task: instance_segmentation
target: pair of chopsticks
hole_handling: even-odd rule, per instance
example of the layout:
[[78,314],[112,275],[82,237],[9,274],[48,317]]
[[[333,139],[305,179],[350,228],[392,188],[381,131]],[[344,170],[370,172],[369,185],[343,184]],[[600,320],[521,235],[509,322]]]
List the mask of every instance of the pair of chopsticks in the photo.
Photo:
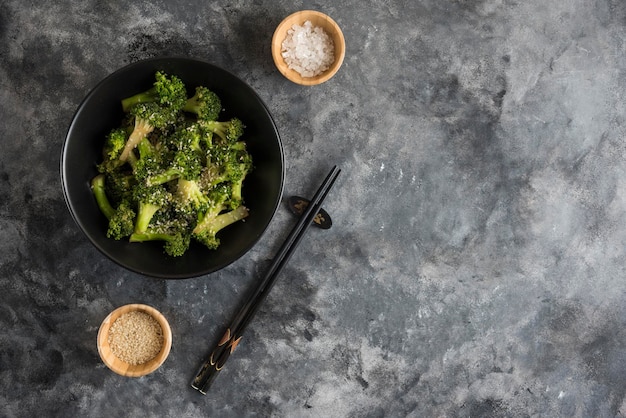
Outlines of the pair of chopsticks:
[[209,357],[203,364],[192,382],[191,386],[202,394],[206,394],[208,390],[222,368],[241,340],[244,330],[251,321],[273,286],[279,274],[290,258],[317,214],[321,208],[322,203],[334,184],[341,170],[336,166],[334,166],[317,191],[304,212],[284,242],[258,286],[237,314],[221,339],[211,353]]

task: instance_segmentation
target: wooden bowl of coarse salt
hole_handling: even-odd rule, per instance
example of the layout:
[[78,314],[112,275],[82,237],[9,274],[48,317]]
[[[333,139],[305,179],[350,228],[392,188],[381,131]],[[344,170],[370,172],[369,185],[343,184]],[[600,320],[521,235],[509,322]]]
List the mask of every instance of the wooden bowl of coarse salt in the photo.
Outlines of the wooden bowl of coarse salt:
[[335,21],[325,14],[311,9],[294,13],[285,18],[278,26],[273,35],[272,42],[272,54],[274,62],[280,73],[294,83],[310,86],[320,84],[328,80],[336,74],[343,62],[345,55],[345,41],[342,31]]
[[146,375],[155,371],[163,364],[170,352],[172,341],[172,335],[170,327],[164,316],[155,309],[147,305],[139,304],[130,304],[119,307],[109,314],[102,323],[99,330],[97,340],[98,351],[102,360],[107,367],[119,375],[130,377],[138,377]]

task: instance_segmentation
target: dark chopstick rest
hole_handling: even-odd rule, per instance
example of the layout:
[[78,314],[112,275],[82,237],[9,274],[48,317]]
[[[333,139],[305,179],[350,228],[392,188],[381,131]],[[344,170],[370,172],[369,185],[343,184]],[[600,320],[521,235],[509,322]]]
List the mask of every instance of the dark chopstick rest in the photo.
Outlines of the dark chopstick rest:
[[318,189],[296,224],[282,245],[262,279],[259,285],[239,311],[222,337],[211,353],[209,357],[203,364],[192,382],[191,386],[202,394],[206,394],[208,390],[222,368],[241,340],[244,330],[252,319],[275,283],[277,277],[301,241],[305,233],[320,210],[322,204],[335,182],[341,170],[336,166],[334,166]]
[[[290,210],[293,214],[297,216],[301,216],[304,211],[309,204],[309,200],[299,196],[291,196],[288,200],[288,206]],[[318,227],[322,229],[330,229],[332,225],[332,220],[329,214],[321,207],[319,211],[316,215],[313,220],[313,225]]]

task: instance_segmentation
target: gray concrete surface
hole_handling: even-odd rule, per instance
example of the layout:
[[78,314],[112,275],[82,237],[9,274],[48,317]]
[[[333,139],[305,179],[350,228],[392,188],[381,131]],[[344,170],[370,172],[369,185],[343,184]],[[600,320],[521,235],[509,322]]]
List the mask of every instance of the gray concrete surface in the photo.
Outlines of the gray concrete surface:
[[[626,248],[625,133],[626,3],[619,0],[511,1],[507,0],[325,1],[52,1],[42,2],[0,0],[0,416],[218,417],[617,417],[626,415]],[[179,54],[212,62],[238,75],[259,93],[275,117],[286,150],[286,195],[310,195],[331,164],[339,164],[344,173],[325,205],[335,223],[330,231],[311,230],[211,391],[203,397],[189,387],[196,369],[295,222],[283,206],[260,242],[250,253],[220,273],[183,281],[154,280],[124,271],[95,250],[72,221],[63,199],[59,175],[59,154],[72,114],[91,87],[114,70],[143,58]],[[274,68],[269,50],[273,29],[288,13],[313,8],[330,14],[343,28],[347,43],[346,61],[337,76],[323,85],[305,88],[288,82]],[[162,311],[171,322],[175,341],[169,359],[157,373],[136,380],[116,376],[100,362],[96,347],[97,327],[111,309],[129,302],[149,303]]]

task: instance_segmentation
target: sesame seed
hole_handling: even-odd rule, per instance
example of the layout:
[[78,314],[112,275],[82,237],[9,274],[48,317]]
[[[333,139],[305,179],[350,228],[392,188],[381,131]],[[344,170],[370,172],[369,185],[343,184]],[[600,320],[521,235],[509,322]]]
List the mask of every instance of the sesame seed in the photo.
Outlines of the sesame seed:
[[125,362],[131,365],[138,365],[143,364],[153,359],[160,351],[163,345],[163,333],[160,325],[156,319],[147,313],[140,311],[132,311],[123,314],[114,321],[109,331],[108,340],[111,350],[116,357]]

